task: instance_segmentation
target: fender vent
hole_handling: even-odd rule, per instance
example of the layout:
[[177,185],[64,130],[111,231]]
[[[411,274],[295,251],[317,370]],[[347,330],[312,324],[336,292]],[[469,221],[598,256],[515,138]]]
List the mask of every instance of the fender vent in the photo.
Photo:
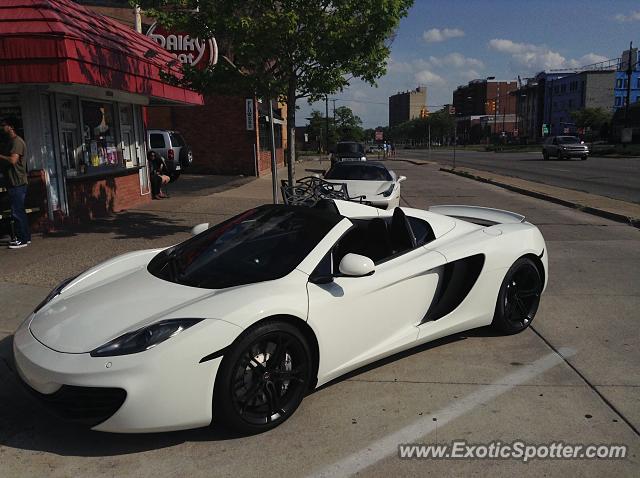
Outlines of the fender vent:
[[479,254],[448,263],[444,266],[444,270],[437,289],[436,296],[424,317],[421,323],[437,320],[447,315],[458,307],[467,296],[477,280],[484,264],[485,258],[484,254]]

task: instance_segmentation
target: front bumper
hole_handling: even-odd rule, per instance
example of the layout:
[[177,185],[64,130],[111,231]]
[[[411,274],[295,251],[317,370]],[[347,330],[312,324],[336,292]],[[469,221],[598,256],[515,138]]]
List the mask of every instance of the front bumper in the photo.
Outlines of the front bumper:
[[[34,395],[65,418],[78,419],[98,431],[131,433],[167,431],[200,427],[211,423],[213,388],[221,357],[200,363],[201,358],[213,352],[210,335],[194,333],[200,324],[154,348],[137,354],[109,357],[92,357],[87,353],[75,354],[57,352],[40,343],[29,330],[30,317],[15,333],[13,345],[14,360],[17,373]],[[214,321],[221,326],[216,328],[216,335],[227,336],[227,346],[238,334],[241,328],[223,321]]]
[[588,149],[584,150],[585,149],[581,150],[560,150],[559,153],[560,154],[565,157],[582,157],[587,156],[589,155],[589,151]]

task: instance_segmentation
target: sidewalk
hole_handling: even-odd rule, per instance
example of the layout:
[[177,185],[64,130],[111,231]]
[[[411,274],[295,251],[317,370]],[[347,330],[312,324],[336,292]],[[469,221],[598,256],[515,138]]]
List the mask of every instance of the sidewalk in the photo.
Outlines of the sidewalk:
[[633,203],[570,189],[563,188],[498,174],[492,172],[463,167],[454,169],[442,166],[439,170],[499,186],[522,194],[549,201],[583,211],[592,214],[628,224],[640,228],[640,205]]
[[[42,296],[61,280],[84,270],[108,258],[134,250],[158,247],[166,247],[188,238],[191,228],[197,224],[207,222],[213,225],[223,221],[249,208],[272,201],[271,174],[258,178],[237,176],[187,175],[168,187],[170,198],[152,202],[142,207],[125,211],[52,235],[35,235],[32,244],[24,249],[12,250],[2,247],[7,241],[0,241],[0,289],[8,283],[43,287]],[[296,164],[296,177],[300,178],[328,167],[328,161],[303,161]],[[278,199],[281,203],[279,183],[288,176],[285,167],[278,170]],[[0,303],[7,303],[4,296],[0,290]]]

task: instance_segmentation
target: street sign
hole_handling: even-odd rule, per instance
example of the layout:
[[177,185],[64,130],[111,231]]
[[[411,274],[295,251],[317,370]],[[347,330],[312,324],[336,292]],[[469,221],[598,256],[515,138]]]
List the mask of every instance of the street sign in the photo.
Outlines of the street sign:
[[246,98],[245,101],[246,125],[246,130],[251,131],[255,131],[255,121],[254,104],[254,100],[251,98]]
[[383,139],[383,131],[381,130],[376,130],[375,133],[375,140],[378,141],[382,141]]
[[542,135],[550,134],[549,133],[549,126],[547,124],[543,124],[542,127]]

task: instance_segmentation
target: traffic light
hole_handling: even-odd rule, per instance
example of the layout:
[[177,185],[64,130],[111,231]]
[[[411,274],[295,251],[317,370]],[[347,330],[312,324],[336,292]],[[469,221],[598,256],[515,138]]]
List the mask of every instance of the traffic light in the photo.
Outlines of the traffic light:
[[496,100],[494,99],[492,100],[488,100],[487,103],[487,112],[491,114],[495,113],[496,111]]
[[421,109],[419,117],[422,119],[423,119],[428,117],[429,113],[427,108],[423,106]]

